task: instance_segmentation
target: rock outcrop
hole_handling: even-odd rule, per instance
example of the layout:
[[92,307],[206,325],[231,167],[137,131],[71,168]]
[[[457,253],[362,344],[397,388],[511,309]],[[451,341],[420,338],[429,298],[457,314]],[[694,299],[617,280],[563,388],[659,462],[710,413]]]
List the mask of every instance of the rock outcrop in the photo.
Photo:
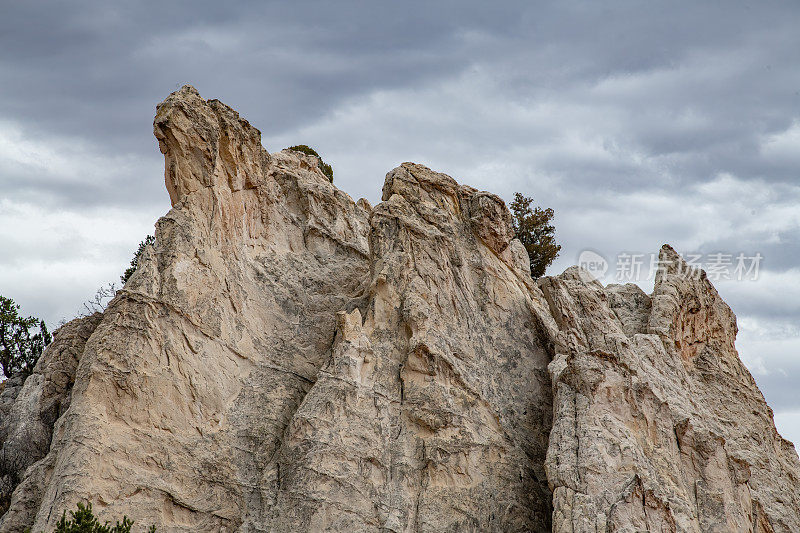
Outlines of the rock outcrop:
[[[66,411],[70,404],[71,394],[79,361],[87,342],[102,318],[100,312],[83,318],[76,319],[58,329],[54,335],[54,340],[47,350],[46,355],[37,362],[31,375],[21,383],[20,376],[15,376],[6,381],[0,400],[0,498],[3,513],[8,509],[13,490],[24,480],[25,487],[18,492],[27,496],[23,499],[18,499],[18,504],[26,508],[27,513],[35,512],[41,501],[41,491],[46,484],[41,476],[47,475],[46,462],[42,461],[50,447],[55,423]],[[15,526],[19,530],[29,524],[24,521]],[[35,465],[30,472],[26,472],[31,465]]]
[[653,295],[647,296],[635,285],[601,287],[574,268],[560,276],[539,281],[560,329],[555,356],[550,365],[554,394],[554,426],[550,436],[546,467],[554,502],[553,531],[640,531],[743,532],[800,531],[800,471],[795,447],[776,432],[771,411],[733,346],[737,330],[735,316],[702,272],[693,272],[669,246],[661,250]]
[[651,296],[632,285],[603,287],[577,268],[533,282],[525,251],[511,232],[509,213],[500,197],[473,189],[420,165],[405,163],[387,175],[380,205],[354,201],[330,183],[314,157],[291,151],[270,154],[261,146],[260,133],[232,109],[186,86],[159,104],[153,130],[165,159],[165,182],[173,207],[157,224],[155,245],[146,249],[136,272],[102,314],[75,321],[62,328],[25,384],[10,381],[0,397],[0,495],[9,507],[0,520],[0,531],[49,530],[64,510],[88,499],[102,519],[126,515],[162,531],[395,531],[800,531],[800,464],[793,446],[776,433],[770,409],[735,351],[736,319],[705,277],[691,277],[671,247],[661,249],[662,269]]
[[453,179],[418,165],[405,164],[388,174],[381,202],[370,216],[370,283],[357,308],[339,313],[339,331],[329,360],[289,424],[275,467],[282,477],[270,529],[277,531],[525,531],[545,528],[550,519],[550,495],[543,466],[551,420],[548,357],[538,332],[537,317],[546,311],[543,300],[531,296],[519,254],[513,254],[507,211],[501,199],[457,184]]

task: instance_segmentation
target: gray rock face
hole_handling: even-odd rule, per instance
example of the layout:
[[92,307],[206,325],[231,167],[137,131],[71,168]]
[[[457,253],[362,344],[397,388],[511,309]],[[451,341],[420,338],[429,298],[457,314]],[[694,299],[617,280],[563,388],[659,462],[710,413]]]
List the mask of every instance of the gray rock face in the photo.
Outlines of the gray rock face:
[[63,510],[88,499],[103,520],[127,515],[160,531],[393,531],[800,531],[800,465],[793,447],[776,433],[769,408],[734,350],[735,318],[708,281],[681,276],[682,261],[668,247],[661,251],[665,267],[651,296],[632,285],[603,287],[574,267],[558,277],[532,281],[526,252],[510,231],[510,215],[502,200],[419,165],[406,162],[386,176],[381,204],[355,201],[329,183],[313,157],[289,151],[270,154],[260,145],[260,133],[230,108],[186,86],[159,105],[153,129],[165,159],[165,183],[174,208],[157,223],[156,244],[146,250],[134,275],[102,315],[72,323],[61,330],[24,386],[10,382],[0,396],[0,444],[25,460],[5,470],[11,505],[0,520],[0,531],[49,530]]

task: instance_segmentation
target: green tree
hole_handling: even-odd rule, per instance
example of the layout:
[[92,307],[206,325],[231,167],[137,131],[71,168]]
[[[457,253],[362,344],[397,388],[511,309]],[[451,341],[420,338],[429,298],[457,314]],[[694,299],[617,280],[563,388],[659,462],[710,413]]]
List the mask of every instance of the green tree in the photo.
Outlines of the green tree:
[[297,145],[287,148],[290,150],[295,151],[316,157],[318,161],[319,166],[323,173],[328,178],[331,183],[333,183],[333,171],[331,165],[325,163],[319,154],[312,148],[306,145]]
[[155,237],[152,235],[147,235],[145,240],[141,241],[131,261],[130,265],[120,277],[123,286],[133,274],[135,272],[142,254],[146,246],[155,244]]
[[[111,526],[108,521],[102,525],[93,514],[92,509],[92,504],[88,503],[85,507],[82,503],[77,503],[78,511],[70,511],[70,520],[67,519],[67,512],[64,511],[60,520],[56,526],[55,533],[130,533],[134,522],[125,516],[123,517],[122,522],[117,521],[115,525]],[[148,530],[149,533],[153,533],[156,531],[155,526],[151,526]]]
[[[44,321],[31,316],[26,318],[19,315],[19,306],[11,299],[0,296],[0,365],[5,376],[10,377],[16,373],[30,374],[44,349],[52,340]],[[38,325],[38,332],[31,334],[31,330],[36,330]]]
[[554,216],[554,211],[550,208],[543,209],[539,207],[530,208],[534,200],[517,192],[510,206],[512,214],[512,226],[516,237],[522,242],[529,256],[532,277],[536,279],[544,275],[546,269],[557,257],[562,247],[555,242],[555,229],[551,222]]

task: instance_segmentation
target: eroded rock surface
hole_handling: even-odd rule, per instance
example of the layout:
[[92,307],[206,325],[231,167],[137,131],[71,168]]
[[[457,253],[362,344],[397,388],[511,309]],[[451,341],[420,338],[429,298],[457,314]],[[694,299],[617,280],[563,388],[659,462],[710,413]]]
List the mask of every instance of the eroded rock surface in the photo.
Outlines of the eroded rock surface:
[[[88,497],[103,516],[132,516],[141,524],[153,523],[166,531],[226,531],[267,528],[265,517],[278,486],[260,484],[263,472],[271,463],[289,420],[313,384],[334,339],[337,312],[362,289],[368,278],[367,212],[331,184],[309,157],[288,151],[270,155],[260,145],[260,134],[226,105],[202,99],[193,88],[186,87],[160,104],[154,126],[166,163],[166,182],[174,208],[157,223],[156,246],[147,250],[136,273],[109,306],[81,358],[69,411],[59,420],[48,459],[53,471],[35,518],[34,530],[51,527],[58,514]],[[19,489],[0,529],[9,531],[17,502],[28,497]]]
[[4,450],[19,451],[24,434],[35,433],[23,462],[5,468],[1,493],[11,497],[0,531],[49,530],[63,511],[89,499],[102,520],[126,515],[162,531],[316,532],[531,531],[800,531],[799,465],[793,446],[776,434],[770,410],[735,351],[736,318],[706,279],[682,276],[682,260],[668,247],[661,251],[664,269],[651,296],[632,285],[603,287],[575,267],[556,277],[532,281],[526,251],[512,233],[504,201],[420,165],[405,163],[386,175],[381,204],[353,200],[327,181],[315,158],[291,151],[268,153],[260,144],[260,133],[232,109],[186,86],[159,104],[153,130],[165,159],[165,182],[173,207],[157,224],[155,245],[146,249],[135,274],[102,314],[64,327],[28,381],[8,383],[0,396],[0,441]]
[[[99,312],[89,316],[71,321],[54,332],[54,340],[35,366],[30,376],[15,376],[6,381],[0,400],[0,501],[2,513],[8,509],[13,492],[24,478],[27,468],[41,460],[49,450],[55,423],[69,406],[77,367],[87,341],[103,317]],[[35,484],[25,502],[25,519],[18,524],[19,531],[28,524],[29,515],[40,503],[40,484]]]
[[660,250],[660,271],[651,297],[632,286],[603,286],[586,281],[586,275],[574,267],[558,277],[539,280],[560,330],[555,356],[550,366],[554,392],[554,426],[550,438],[546,467],[554,495],[553,532],[594,531],[800,531],[800,467],[794,446],[777,435],[769,407],[735,351],[736,318],[701,271],[694,274],[668,245]]
[[282,485],[273,514],[275,531],[539,531],[549,529],[551,499],[543,467],[551,421],[549,380],[546,370],[549,359],[541,342],[537,318],[547,307],[544,301],[532,295],[523,265],[508,247],[512,237],[505,207],[501,199],[457,184],[453,178],[407,162],[387,175],[382,200],[370,216],[371,281],[361,307],[339,313],[339,331],[332,356],[287,429],[277,466]]

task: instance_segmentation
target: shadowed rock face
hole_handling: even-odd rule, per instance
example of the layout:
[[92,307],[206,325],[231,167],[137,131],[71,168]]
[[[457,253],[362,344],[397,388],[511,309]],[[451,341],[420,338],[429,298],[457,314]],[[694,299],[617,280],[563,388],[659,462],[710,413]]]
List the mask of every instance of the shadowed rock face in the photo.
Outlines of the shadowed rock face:
[[28,498],[24,502],[31,512],[39,505],[43,484],[27,481],[37,477],[25,473],[29,466],[36,464],[34,470],[41,471],[44,463],[40,461],[48,452],[55,422],[68,409],[77,367],[87,341],[103,317],[96,313],[87,317],[76,319],[58,329],[54,334],[54,341],[47,349],[47,354],[38,361],[31,375],[24,379],[15,376],[6,381],[0,400],[0,472],[2,476],[0,483],[0,499],[3,513],[8,509],[13,490],[25,479],[28,485]]
[[513,236],[503,200],[410,162],[387,174],[380,205],[354,200],[330,184],[313,158],[290,150],[270,154],[260,145],[260,133],[228,107],[186,86],[159,104],[153,130],[165,159],[165,182],[173,207],[157,224],[156,243],[145,251],[137,271],[103,314],[66,325],[25,383],[9,383],[0,397],[1,486],[8,508],[0,521],[0,531],[45,530],[79,501],[90,500],[102,519],[129,515],[140,525],[156,524],[160,531],[564,531],[800,531],[800,467],[793,446],[776,433],[770,411],[734,349],[735,317],[706,279],[682,276],[683,262],[668,246],[662,250],[663,271],[651,296],[634,286],[604,288],[577,269],[533,282],[524,248]]

